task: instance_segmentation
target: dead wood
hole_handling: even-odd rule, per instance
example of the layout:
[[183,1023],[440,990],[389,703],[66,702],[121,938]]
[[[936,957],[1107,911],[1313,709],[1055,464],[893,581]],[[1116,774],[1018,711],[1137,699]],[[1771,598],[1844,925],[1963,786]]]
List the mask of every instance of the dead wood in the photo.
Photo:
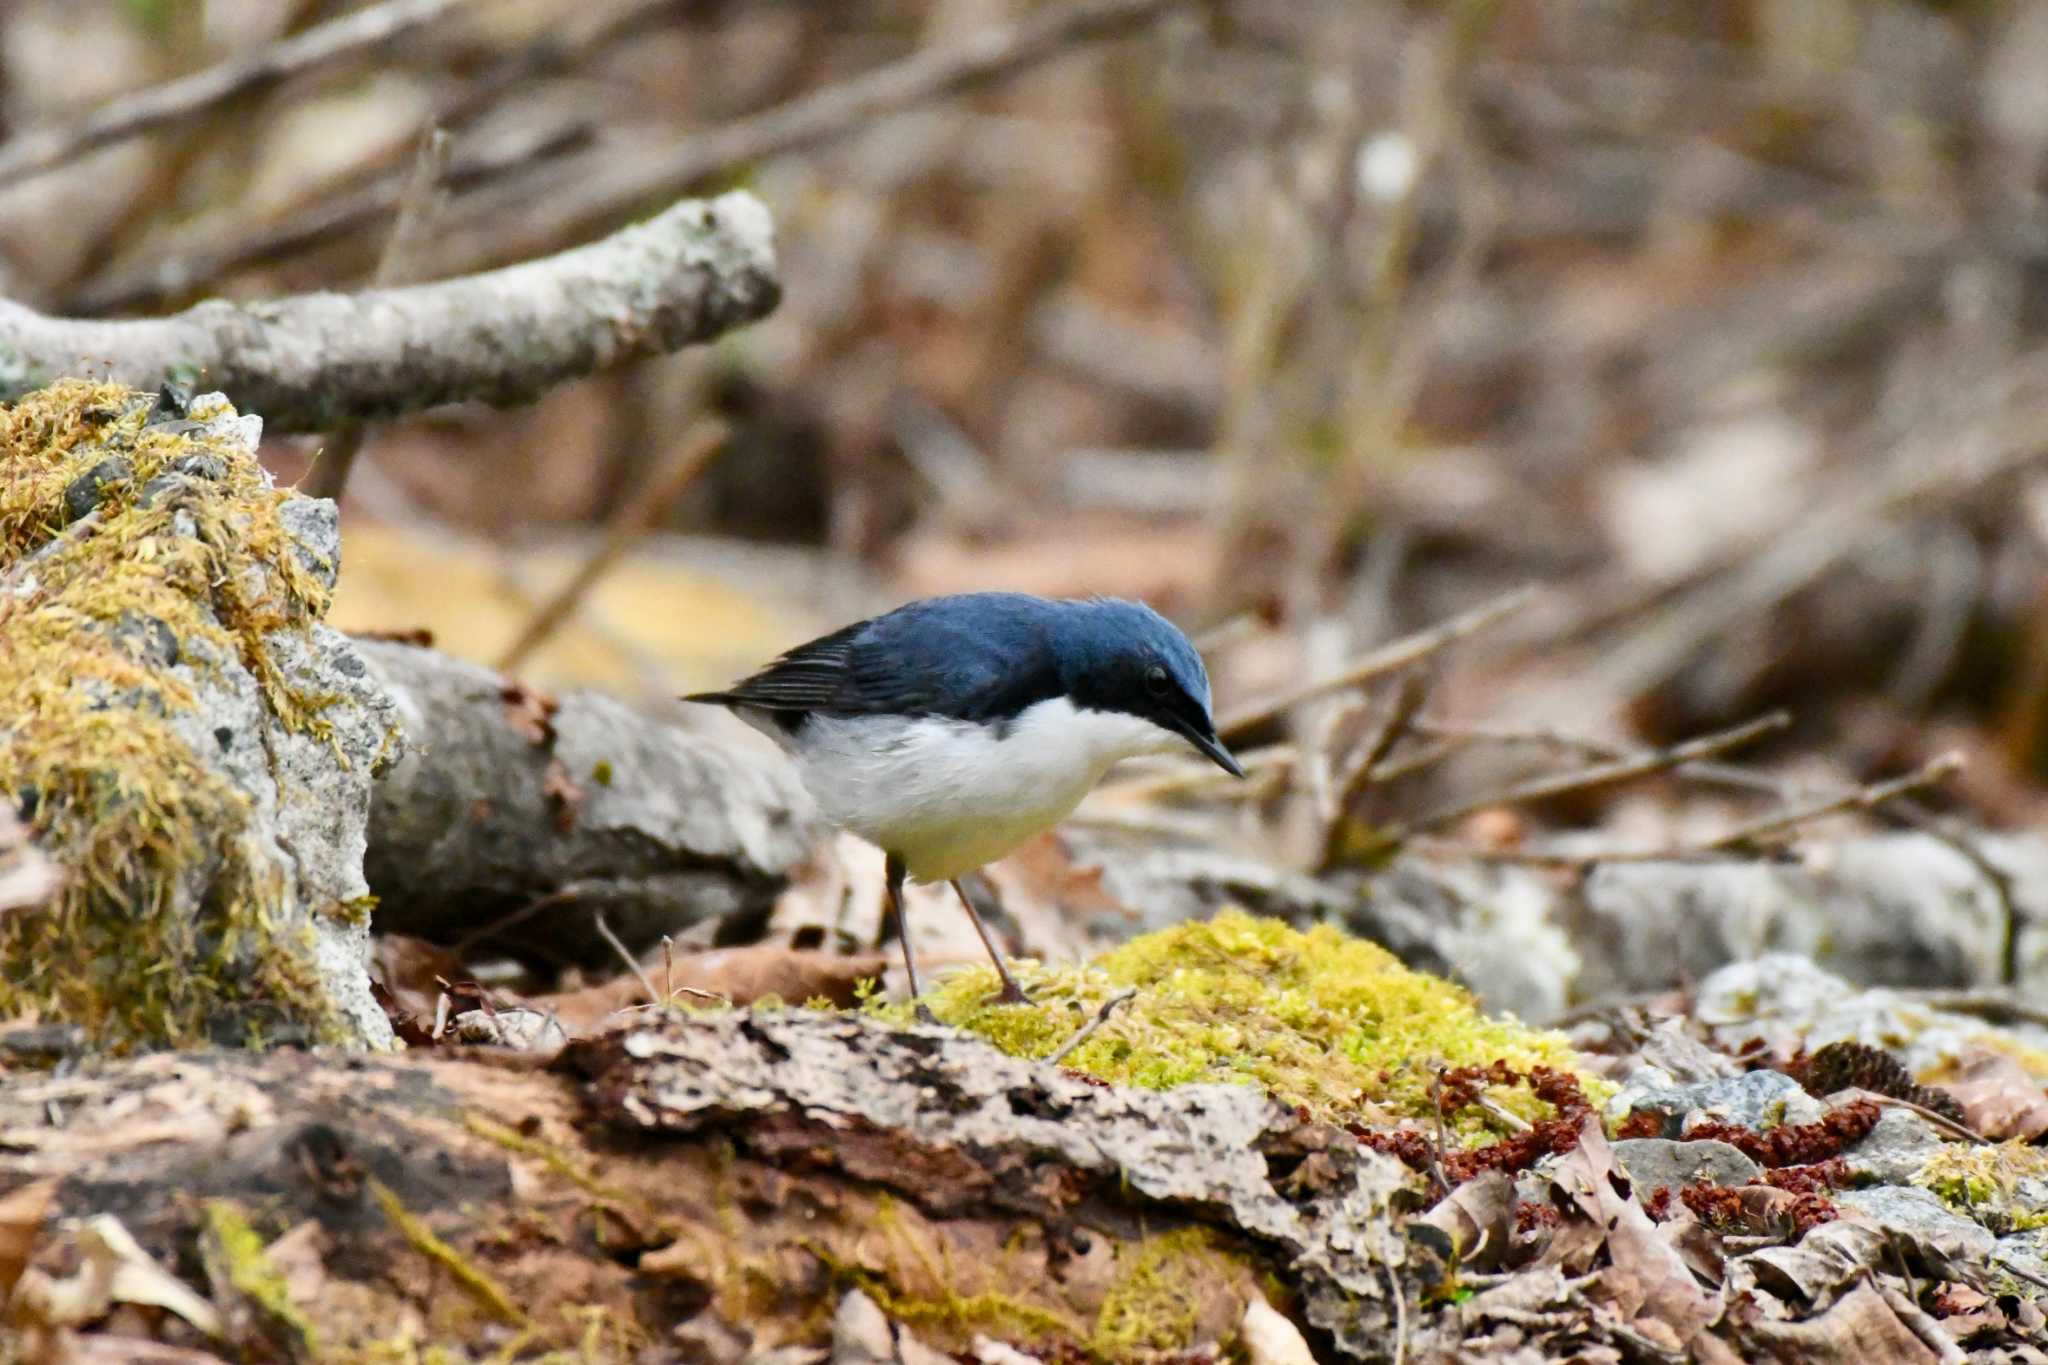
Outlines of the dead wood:
[[693,922],[768,912],[788,870],[809,850],[815,833],[808,800],[785,765],[765,763],[716,739],[684,732],[600,695],[578,692],[554,699],[486,669],[423,648],[361,639],[362,654],[396,701],[413,748],[376,787],[365,863],[380,930],[507,947],[544,960],[608,965],[613,957],[593,921],[600,912],[636,950]]
[[753,196],[734,192],[709,201],[689,200],[592,244],[499,270],[402,288],[297,295],[250,306],[210,299],[171,317],[115,321],[55,318],[0,299],[0,346],[12,359],[0,376],[0,399],[12,399],[56,376],[92,373],[152,391],[166,378],[195,374],[277,430],[323,430],[351,421],[385,418],[459,400],[506,404],[533,400],[554,385],[630,359],[704,342],[768,314],[779,299],[769,215]]
[[[450,1051],[380,1058],[229,1054],[159,1055],[11,1085],[0,1093],[0,1192],[38,1189],[32,1246],[13,1299],[19,1326],[50,1331],[82,1323],[22,1321],[23,1308],[61,1315],[80,1220],[111,1217],[156,1267],[209,1296],[228,1332],[262,1329],[269,1352],[360,1347],[408,1321],[482,1356],[523,1330],[566,1347],[598,1325],[607,1346],[671,1343],[705,1316],[744,1325],[762,1342],[815,1340],[840,1293],[856,1285],[931,1341],[964,1349],[973,1336],[1108,1347],[1140,1263],[1173,1277],[1220,1333],[1236,1325],[1265,1270],[1299,1287],[1298,1313],[1354,1355],[1378,1356],[1389,1325],[1385,1261],[1404,1258],[1387,1214],[1405,1179],[1396,1164],[1246,1088],[1206,1085],[1162,1093],[1101,1086],[937,1028],[892,1029],[860,1017],[780,1011],[667,1018],[574,1045],[551,1071],[510,1069]],[[167,1345],[211,1345],[189,1322],[159,1307],[148,1317]],[[291,1287],[282,1301],[249,1290],[267,1274]]]

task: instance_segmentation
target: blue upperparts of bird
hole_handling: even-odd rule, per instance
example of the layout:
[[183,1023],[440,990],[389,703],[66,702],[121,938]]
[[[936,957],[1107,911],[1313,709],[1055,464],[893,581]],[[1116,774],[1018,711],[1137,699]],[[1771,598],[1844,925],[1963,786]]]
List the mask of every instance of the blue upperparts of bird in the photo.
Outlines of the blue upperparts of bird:
[[[1146,605],[1114,599],[1054,600],[1018,593],[977,593],[921,600],[798,646],[729,690],[691,695],[686,700],[725,705],[787,750],[825,818],[881,847],[888,857],[891,901],[900,908],[901,880],[952,881],[1004,978],[1004,999],[1024,998],[957,878],[1006,854],[1064,819],[1119,759],[1191,747],[1237,777],[1244,773],[1216,735],[1206,669],[1186,635]],[[907,932],[903,940],[913,996],[921,990]]]

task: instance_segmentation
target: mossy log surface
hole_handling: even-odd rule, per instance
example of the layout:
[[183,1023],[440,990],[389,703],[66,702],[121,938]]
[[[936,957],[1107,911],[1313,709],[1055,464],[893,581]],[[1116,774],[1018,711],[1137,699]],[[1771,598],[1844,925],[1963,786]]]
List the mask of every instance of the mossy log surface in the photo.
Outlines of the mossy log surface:
[[582,1359],[700,1359],[688,1342],[732,1324],[760,1343],[823,1341],[840,1296],[856,1286],[935,1346],[965,1349],[978,1334],[1108,1361],[1230,1338],[1250,1300],[1262,1293],[1366,1356],[1391,1324],[1388,1267],[1404,1260],[1388,1214],[1414,1179],[1349,1136],[1243,1086],[1193,1086],[1165,1092],[1102,1085],[942,1028],[899,1028],[864,1016],[786,1010],[669,1017],[575,1044],[547,1068],[455,1053],[336,1057],[278,1054],[163,1055],[91,1065],[73,1077],[28,1079],[0,1090],[0,1204],[31,1243],[11,1304],[25,1344],[48,1338],[80,1296],[82,1230],[97,1216],[116,1218],[150,1259],[214,1310],[144,1312],[157,1341],[241,1352],[249,1358],[415,1359],[432,1342],[451,1360],[538,1357],[547,1350],[596,1350]]

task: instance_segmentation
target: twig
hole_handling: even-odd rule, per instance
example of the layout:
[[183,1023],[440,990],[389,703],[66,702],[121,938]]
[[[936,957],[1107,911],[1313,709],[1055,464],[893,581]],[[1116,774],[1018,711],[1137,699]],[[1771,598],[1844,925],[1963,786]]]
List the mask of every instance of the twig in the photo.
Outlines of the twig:
[[604,574],[654,529],[715,453],[723,447],[728,432],[721,422],[706,422],[674,448],[637,498],[623,506],[600,542],[567,583],[542,605],[495,666],[502,672],[512,672],[567,619]]
[[646,992],[651,1002],[657,1002],[665,1007],[669,1004],[669,997],[657,993],[651,980],[638,960],[617,937],[609,926],[602,912],[594,912],[593,917],[594,927],[632,972]]
[[1311,700],[1360,685],[1421,660],[1528,607],[1538,595],[1533,587],[1523,587],[1425,630],[1407,636],[1365,654],[1338,673],[1226,713],[1217,726],[1225,739]]
[[77,122],[30,129],[0,145],[0,187],[53,168],[87,151],[197,115],[232,97],[375,48],[456,11],[471,0],[385,0],[248,53],[235,56],[201,71],[112,100]]
[[769,215],[753,196],[736,192],[712,201],[687,201],[591,245],[492,272],[398,289],[296,295],[247,307],[214,299],[167,318],[108,322],[53,318],[0,299],[0,349],[12,353],[0,401],[17,397],[35,375],[94,374],[152,390],[169,374],[191,373],[279,430],[326,430],[348,420],[376,420],[448,402],[478,400],[501,404],[529,401],[559,382],[634,358],[709,340],[767,314],[779,299]]
[[[1497,848],[1458,841],[1429,839],[1390,833],[1389,840],[1400,838],[1412,848],[1437,855],[1497,862],[1508,862],[1581,871],[1595,864],[1710,861],[1750,856],[1747,847],[1762,838],[1785,833],[1825,816],[1851,810],[1873,810],[1910,792],[1946,779],[1961,767],[1960,756],[1948,753],[1901,777],[1859,787],[1765,815],[1698,842],[1658,849],[1605,849],[1563,850],[1525,847]],[[1460,809],[1453,816],[1471,813]]]
[[[195,227],[196,239],[180,235],[190,246],[172,247],[133,268],[88,279],[63,297],[63,309],[77,316],[100,316],[148,309],[169,298],[188,296],[232,270],[279,260],[377,222],[398,209],[408,179],[398,172],[362,185],[355,181],[284,219],[247,230],[231,219]],[[469,153],[452,162],[443,183],[450,192],[467,193],[588,146],[596,129],[586,120],[577,119],[539,129],[511,145]]]
[[[947,46],[925,50],[839,83],[682,140],[662,154],[609,158],[578,185],[576,193],[535,202],[511,227],[520,233],[514,252],[582,234],[615,221],[645,204],[681,193],[767,157],[809,147],[860,130],[879,117],[935,100],[1057,57],[1085,43],[1115,36],[1187,6],[1191,0],[1077,0],[1058,7],[1041,7],[1014,24],[981,30]],[[502,234],[493,246],[506,247]]]
[[[418,246],[445,200],[441,185],[449,162],[451,139],[444,129],[431,125],[422,137],[401,200],[399,213],[371,281],[375,287],[385,288],[406,282],[406,272],[418,253]],[[334,433],[302,486],[309,496],[339,500],[366,435],[365,425],[351,422]]]
[[1318,870],[1328,870],[1340,860],[1352,814],[1366,789],[1378,780],[1380,766],[1408,731],[1425,698],[1426,690],[1417,676],[1404,674],[1393,702],[1369,739],[1361,747],[1361,754],[1341,784],[1334,800],[1333,816],[1325,824]]
[[1137,987],[1130,987],[1116,993],[1104,1001],[1093,1017],[1053,1053],[1044,1060],[1049,1064],[1058,1065],[1092,1037],[1108,1019],[1116,1007],[1133,998],[1137,993]]
[[1869,811],[1910,792],[1942,782],[1961,770],[1965,762],[1958,752],[1948,752],[1898,778],[1867,785],[1777,811],[1739,825],[1698,846],[1701,850],[1715,850],[1748,844],[1834,814],[1855,810]]
[[2009,988],[2016,988],[2020,978],[2019,939],[2026,916],[2018,897],[2012,876],[1985,853],[1976,840],[1958,822],[1932,812],[1909,798],[1893,802],[1886,812],[1904,824],[1946,844],[1974,867],[1990,889],[2001,916],[2000,959],[2000,983]]
[[1666,771],[1692,761],[1738,748],[1789,724],[1789,715],[1776,711],[1745,724],[1676,745],[1574,770],[1550,774],[1429,812],[1387,833],[1392,841],[1455,823],[1478,811],[1497,806],[1544,799],[1610,785]]
[[1409,1331],[1404,1290],[1400,1282],[1396,1267],[1390,1263],[1382,1263],[1386,1271],[1394,1303],[1396,1336],[1393,1359],[1393,1365],[1404,1365],[1408,1345]]

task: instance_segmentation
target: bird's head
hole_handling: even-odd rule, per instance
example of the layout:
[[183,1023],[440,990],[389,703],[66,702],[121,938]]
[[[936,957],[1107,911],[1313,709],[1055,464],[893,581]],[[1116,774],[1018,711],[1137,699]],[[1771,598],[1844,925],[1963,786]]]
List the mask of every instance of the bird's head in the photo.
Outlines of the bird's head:
[[1163,749],[1173,748],[1175,739],[1184,741],[1234,776],[1244,777],[1243,769],[1219,740],[1212,714],[1209,680],[1199,652],[1180,630],[1147,605],[1115,599],[1100,599],[1071,604],[1073,609],[1063,615],[1051,638],[1065,691],[1077,707],[1131,715],[1160,730]]

